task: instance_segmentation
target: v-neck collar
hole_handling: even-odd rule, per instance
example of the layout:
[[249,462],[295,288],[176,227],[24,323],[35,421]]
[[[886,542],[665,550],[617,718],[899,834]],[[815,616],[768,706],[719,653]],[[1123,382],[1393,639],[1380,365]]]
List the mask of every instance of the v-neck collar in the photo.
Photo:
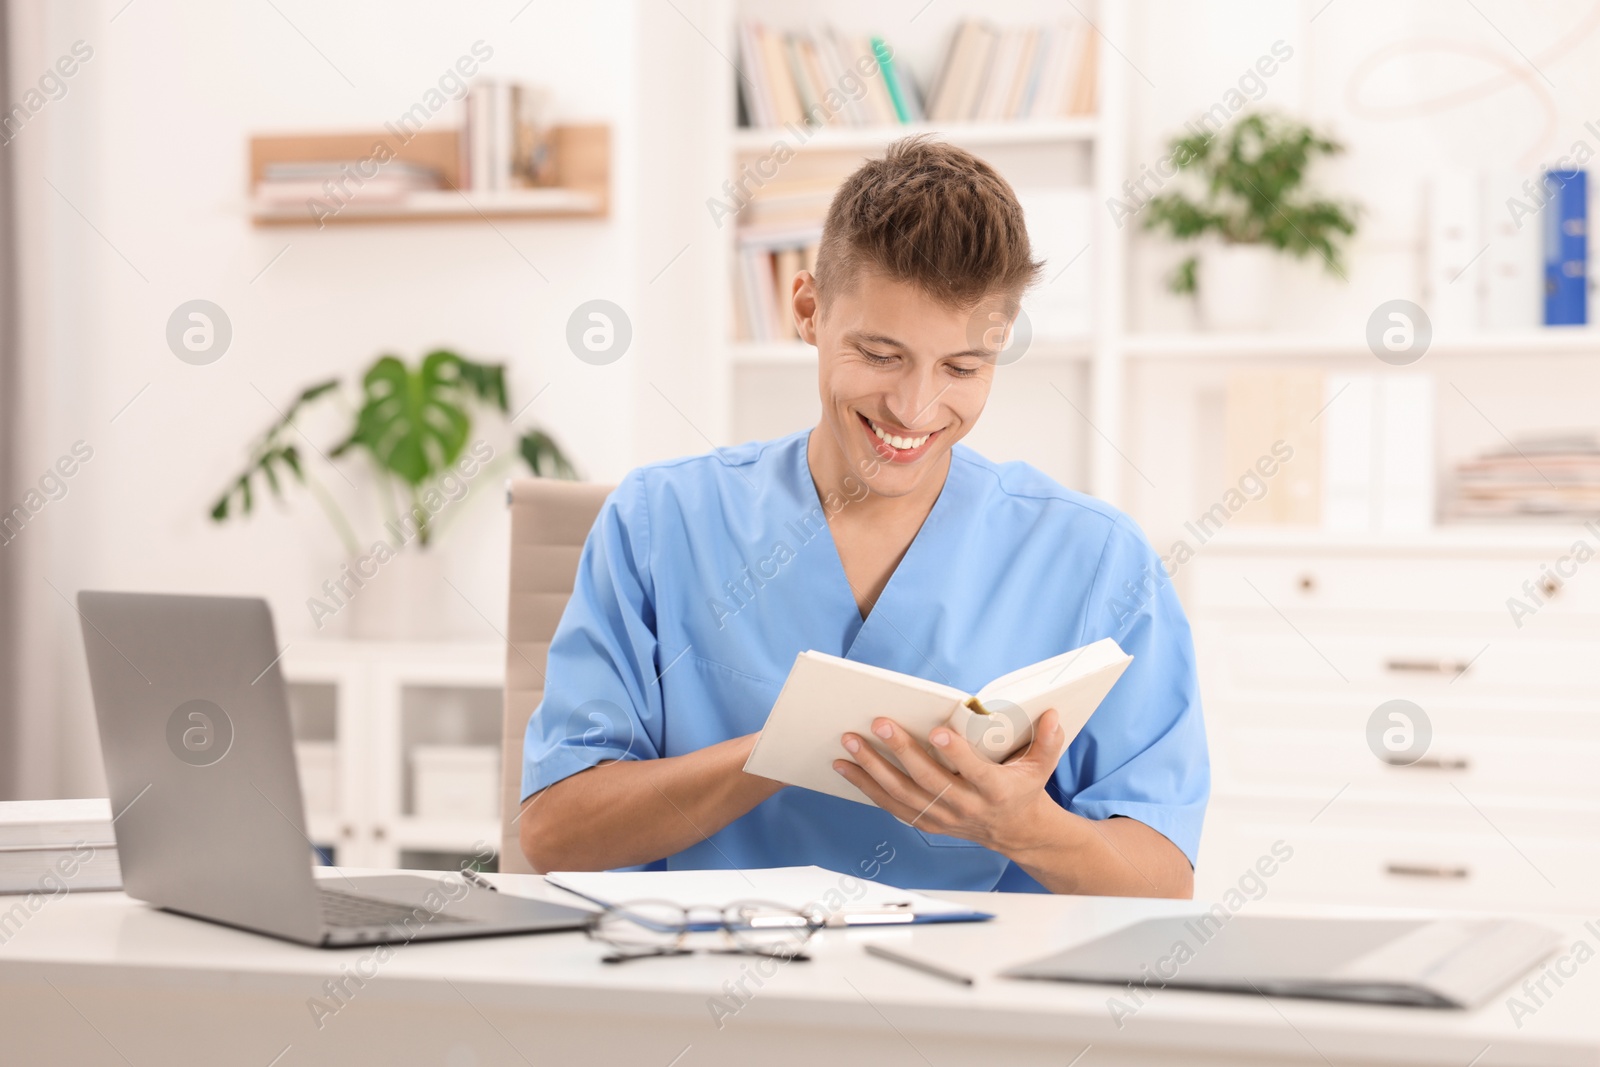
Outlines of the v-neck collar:
[[[809,466],[809,432],[800,437],[797,462],[801,489],[809,500],[821,508],[825,517],[823,524],[831,570],[829,579],[837,590],[842,588],[852,616],[844,657],[866,663],[881,657],[873,654],[875,647],[892,638],[895,643],[916,645],[906,630],[924,613],[919,609],[913,612],[898,612],[895,605],[912,606],[916,588],[936,577],[928,571],[933,562],[924,558],[929,550],[925,545],[941,536],[948,522],[954,495],[951,485],[963,468],[952,451],[943,485],[933,505],[866,616],[862,617],[826,516],[827,506],[819,493]],[[918,649],[918,659],[927,657]]]

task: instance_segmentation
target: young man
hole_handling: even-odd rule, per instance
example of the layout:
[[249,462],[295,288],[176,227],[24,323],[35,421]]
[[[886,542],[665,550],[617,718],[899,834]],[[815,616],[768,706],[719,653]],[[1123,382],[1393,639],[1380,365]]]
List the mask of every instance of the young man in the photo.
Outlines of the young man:
[[[1134,524],[1110,506],[1062,487],[1025,463],[994,464],[959,443],[980,418],[1019,297],[1038,272],[1014,193],[987,164],[947,144],[903,140],[847,180],[831,203],[815,273],[793,279],[792,310],[801,338],[817,347],[822,418],[811,431],[634,470],[607,500],[583,550],[575,590],[550,647],[544,699],[526,731],[521,845],[536,869],[759,867],[814,864],[907,887],[1188,897],[1210,778],[1189,627],[1158,559]],[[874,800],[874,808],[745,774],[742,767],[797,653],[813,649],[975,690],[994,677],[1104,637],[1114,637],[1134,661],[1071,745],[1048,711],[1028,752],[999,767],[983,761],[947,729],[932,734],[959,773],[949,773],[908,740],[887,706],[872,726],[910,773],[901,773],[856,735],[842,736],[835,769]]]

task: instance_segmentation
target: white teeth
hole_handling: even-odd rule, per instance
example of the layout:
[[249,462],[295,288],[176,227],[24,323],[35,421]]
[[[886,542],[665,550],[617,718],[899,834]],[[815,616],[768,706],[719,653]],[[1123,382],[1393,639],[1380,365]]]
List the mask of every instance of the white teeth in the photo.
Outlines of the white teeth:
[[930,435],[926,434],[915,438],[909,438],[887,434],[874,423],[868,420],[873,432],[882,440],[899,450],[910,450],[921,447],[928,439]]

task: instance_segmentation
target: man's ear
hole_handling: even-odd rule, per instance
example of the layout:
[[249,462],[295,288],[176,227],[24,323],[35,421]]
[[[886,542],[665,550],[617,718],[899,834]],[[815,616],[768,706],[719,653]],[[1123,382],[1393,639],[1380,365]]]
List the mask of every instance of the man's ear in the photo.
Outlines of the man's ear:
[[792,285],[792,312],[798,334],[802,341],[813,346],[817,345],[816,334],[817,321],[819,314],[819,302],[814,275],[810,271],[802,270],[795,275]]

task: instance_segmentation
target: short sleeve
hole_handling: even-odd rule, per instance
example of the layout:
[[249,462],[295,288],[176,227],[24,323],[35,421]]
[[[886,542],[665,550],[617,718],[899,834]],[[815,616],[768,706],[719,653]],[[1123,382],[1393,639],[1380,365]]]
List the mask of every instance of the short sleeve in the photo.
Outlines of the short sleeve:
[[523,799],[554,783],[604,761],[657,758],[662,748],[662,698],[658,668],[654,592],[648,566],[648,513],[643,471],[634,471],[608,496],[582,549],[573,591],[552,639],[545,674],[543,699],[531,717],[525,734],[522,788]]
[[1065,754],[1051,786],[1067,810],[1093,820],[1125,815],[1148,825],[1170,839],[1194,865],[1210,788],[1209,760],[1190,627],[1163,564],[1143,536],[1126,518],[1120,518],[1108,538],[1091,590],[1080,646],[1107,637],[1114,638],[1133,661]]

